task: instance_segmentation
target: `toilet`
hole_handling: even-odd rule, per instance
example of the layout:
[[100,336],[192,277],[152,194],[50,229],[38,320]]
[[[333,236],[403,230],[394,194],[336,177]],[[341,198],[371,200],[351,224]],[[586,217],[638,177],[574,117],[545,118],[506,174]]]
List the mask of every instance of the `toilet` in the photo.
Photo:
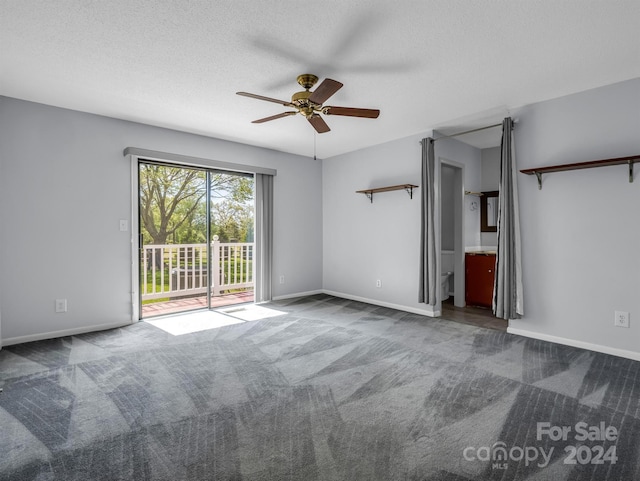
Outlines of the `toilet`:
[[441,250],[441,300],[443,301],[449,299],[450,285],[450,280],[453,276],[454,272],[454,259],[455,251],[451,250]]
[[443,301],[448,299],[449,297],[449,293],[450,285],[449,280],[451,276],[452,278],[453,272],[449,271],[441,274],[441,300]]

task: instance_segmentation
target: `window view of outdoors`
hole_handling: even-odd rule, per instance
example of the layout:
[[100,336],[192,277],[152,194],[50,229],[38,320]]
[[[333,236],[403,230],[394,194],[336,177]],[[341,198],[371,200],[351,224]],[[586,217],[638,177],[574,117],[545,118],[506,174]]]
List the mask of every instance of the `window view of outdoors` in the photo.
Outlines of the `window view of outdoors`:
[[[140,288],[142,304],[142,317],[146,317],[207,307],[215,307],[253,300],[254,200],[254,177],[205,170],[141,163],[139,169],[139,196],[141,247],[140,252]],[[210,202],[207,210],[207,181],[210,186]],[[207,244],[207,224],[211,227]]]

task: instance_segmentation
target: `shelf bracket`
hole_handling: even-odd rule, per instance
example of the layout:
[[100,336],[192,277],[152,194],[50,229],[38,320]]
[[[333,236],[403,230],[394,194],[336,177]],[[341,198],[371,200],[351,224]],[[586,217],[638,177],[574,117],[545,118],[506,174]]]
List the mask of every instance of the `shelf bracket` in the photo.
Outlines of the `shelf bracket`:
[[371,192],[365,192],[366,197],[370,200],[371,203],[373,203],[373,193]]
[[413,190],[413,186],[407,186],[406,188],[405,186],[405,190],[409,195],[411,200],[412,198]]
[[629,169],[629,183],[633,183],[634,171],[634,162],[631,160],[628,161]]
[[538,183],[538,187],[540,191],[542,188],[542,173],[537,171],[533,173],[536,175]]

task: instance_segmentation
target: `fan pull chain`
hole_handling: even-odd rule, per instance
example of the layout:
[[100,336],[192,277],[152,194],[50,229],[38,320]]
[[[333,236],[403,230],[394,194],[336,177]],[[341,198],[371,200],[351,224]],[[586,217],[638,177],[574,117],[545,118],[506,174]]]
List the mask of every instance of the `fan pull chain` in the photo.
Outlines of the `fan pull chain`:
[[314,158],[313,156],[314,161],[317,160],[316,155],[316,143],[317,135],[315,131],[314,134]]

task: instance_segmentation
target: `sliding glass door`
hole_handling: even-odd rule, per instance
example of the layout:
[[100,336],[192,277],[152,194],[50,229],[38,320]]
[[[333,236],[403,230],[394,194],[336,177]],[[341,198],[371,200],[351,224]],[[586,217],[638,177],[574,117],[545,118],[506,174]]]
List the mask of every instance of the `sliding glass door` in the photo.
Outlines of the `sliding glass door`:
[[245,302],[253,301],[254,178],[250,175],[141,161],[138,168],[139,186],[140,318],[155,316]]
[[220,171],[209,171],[209,193],[211,274],[210,307],[216,307],[254,301],[254,277],[255,221],[254,176]]

